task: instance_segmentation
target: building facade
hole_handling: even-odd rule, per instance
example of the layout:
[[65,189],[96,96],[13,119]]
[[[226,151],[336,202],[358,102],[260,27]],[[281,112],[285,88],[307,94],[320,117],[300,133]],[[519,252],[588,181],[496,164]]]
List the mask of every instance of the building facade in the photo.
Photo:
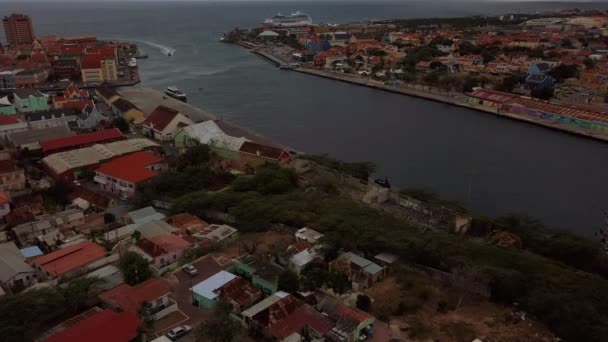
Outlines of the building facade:
[[12,14],[9,16],[5,16],[3,20],[3,24],[6,40],[10,46],[26,45],[33,43],[34,39],[34,35],[33,28],[31,20],[28,15],[18,14]]
[[9,160],[2,160],[0,163],[0,191],[2,191],[11,194],[17,193],[25,189],[25,179],[24,170],[16,165],[15,161]]

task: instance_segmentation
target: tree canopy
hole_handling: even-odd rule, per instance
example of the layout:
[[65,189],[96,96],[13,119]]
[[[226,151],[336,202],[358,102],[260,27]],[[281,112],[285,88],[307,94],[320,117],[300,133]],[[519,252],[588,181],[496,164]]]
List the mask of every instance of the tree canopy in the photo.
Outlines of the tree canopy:
[[122,255],[120,260],[119,265],[124,277],[125,281],[130,285],[135,285],[142,282],[146,280],[152,276],[152,271],[149,262],[140,255],[134,252],[129,251]]

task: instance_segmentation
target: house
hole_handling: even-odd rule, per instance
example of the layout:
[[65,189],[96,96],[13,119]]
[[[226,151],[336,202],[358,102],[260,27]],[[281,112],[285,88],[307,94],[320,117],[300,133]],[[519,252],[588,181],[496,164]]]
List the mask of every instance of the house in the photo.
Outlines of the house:
[[70,200],[73,201],[79,198],[87,202],[92,206],[96,208],[106,209],[117,205],[117,201],[113,198],[103,195],[88,188],[81,186],[76,185],[72,187],[69,197]]
[[91,278],[95,278],[101,280],[97,285],[100,290],[109,290],[124,283],[124,278],[122,273],[118,267],[111,264],[107,265],[86,274],[84,277]]
[[15,81],[17,88],[35,88],[44,85],[49,76],[49,72],[45,69],[37,68],[33,68],[31,69],[27,69],[20,71],[15,74]]
[[194,142],[208,145],[216,153],[223,158],[238,160],[240,159],[240,149],[244,142],[253,140],[248,133],[241,129],[222,120],[208,120],[188,126],[187,126],[177,132],[175,136],[175,146],[184,149],[191,145]]
[[282,268],[269,262],[261,258],[250,255],[243,255],[243,256],[233,259],[232,268],[233,272],[252,280],[252,283],[257,287],[261,289],[265,294],[269,295],[275,293],[278,289],[278,281],[279,275],[283,272]]
[[108,192],[118,195],[124,199],[134,196],[136,186],[157,176],[157,171],[162,170],[163,166],[161,165],[162,159],[153,154],[148,152],[141,151],[111,160],[95,170],[95,174],[94,181],[99,185],[99,189]]
[[161,220],[165,219],[165,215],[156,211],[153,207],[149,206],[140,209],[128,212],[127,215],[130,221],[138,225],[141,225],[147,222],[155,220]]
[[384,268],[373,262],[351,252],[343,253],[343,254],[329,264],[330,270],[345,274],[352,283],[353,288],[357,290],[362,290],[383,279],[384,275]]
[[114,113],[122,116],[127,122],[132,123],[137,125],[141,124],[144,120],[144,114],[142,110],[141,110],[132,103],[122,98],[118,98],[111,103],[111,107]]
[[19,290],[28,287],[36,282],[35,273],[34,269],[25,262],[25,258],[13,242],[0,244],[0,281],[3,287],[15,290]]
[[57,242],[64,238],[59,230],[71,230],[84,224],[84,214],[82,210],[78,209],[70,209],[53,214],[38,216],[36,221],[25,223],[17,226],[12,229],[19,242],[23,247],[34,243],[38,241],[46,243],[50,247],[55,246]]
[[255,168],[268,162],[277,163],[283,165],[288,164],[291,160],[290,154],[284,149],[278,147],[260,144],[248,141],[245,141],[239,149],[241,162],[244,164]]
[[11,160],[0,160],[0,191],[7,193],[12,196],[24,190],[26,185],[26,181],[24,171],[22,168],[17,165],[15,161]]
[[132,139],[115,141],[111,143],[103,144],[98,144],[88,147],[67,151],[52,154],[43,158],[43,168],[47,174],[55,179],[70,182],[80,178],[84,170],[89,170],[93,171],[99,167],[102,163],[114,158],[140,151],[157,148],[159,145],[147,139],[141,138],[134,138]]
[[11,210],[10,205],[10,198],[7,193],[1,192],[0,190],[0,219],[3,218],[10,213]]
[[531,89],[544,89],[548,88],[550,89],[554,88],[556,83],[555,79],[548,75],[544,74],[531,74],[526,77],[525,84]]
[[83,129],[92,129],[96,127],[105,122],[109,122],[109,118],[107,117],[96,107],[88,106],[87,104],[77,116],[78,126]]
[[262,298],[262,291],[258,288],[254,286],[248,281],[240,277],[236,277],[225,285],[219,288],[219,297],[222,302],[230,305],[233,312],[238,314],[258,301]]
[[52,139],[66,136],[75,135],[66,125],[63,126],[51,127],[47,128],[19,131],[7,133],[6,139],[8,140],[9,144],[18,149],[22,150],[27,148],[30,151],[40,150],[39,141]]
[[14,91],[14,102],[15,106],[19,112],[24,113],[28,113],[38,111],[45,111],[50,109],[48,101],[48,96],[44,94],[39,91],[31,89],[18,89]]
[[133,286],[123,284],[99,295],[99,298],[104,305],[116,310],[138,314],[141,308],[142,304],[147,304],[149,312],[155,320],[163,318],[173,312],[177,311],[178,307],[176,302],[169,298],[171,291],[168,282],[161,278],[152,278]]
[[180,213],[165,219],[165,222],[176,228],[181,232],[186,235],[192,235],[201,231],[209,227],[208,223],[197,217],[188,213]]
[[172,140],[176,132],[179,128],[193,124],[192,120],[175,110],[162,105],[156,108],[142,123],[143,129],[146,134],[155,139],[162,141],[168,141]]
[[137,226],[136,224],[128,224],[130,225],[123,226],[118,228],[104,233],[102,237],[104,241],[111,242],[116,242],[120,240],[131,238],[133,234],[136,230]]
[[111,129],[82,134],[66,137],[57,138],[43,141],[40,141],[40,145],[45,156],[48,155],[59,152],[81,148],[103,143],[109,143],[115,141],[128,139],[116,128]]
[[27,131],[29,128],[26,122],[21,121],[15,117],[9,116],[0,115],[0,138],[5,139],[10,134],[20,132]]
[[224,286],[238,277],[232,273],[222,270],[192,287],[193,298],[196,305],[208,309],[214,307],[220,299],[219,290]]
[[182,259],[186,250],[190,248],[193,244],[176,235],[170,234],[165,235],[159,235],[152,237],[144,237],[137,241],[133,250],[143,255],[156,269],[160,269]]
[[238,235],[238,230],[228,225],[223,224],[221,225],[215,224],[211,224],[206,227],[199,230],[191,234],[192,237],[207,243],[210,244],[225,244],[235,240]]
[[315,306],[317,310],[321,312],[324,316],[329,318],[334,324],[330,331],[325,336],[331,341],[357,342],[366,339],[362,336],[370,337],[373,333],[373,325],[376,319],[369,314],[360,310],[348,306],[325,295]]
[[290,269],[299,274],[311,263],[319,256],[314,250],[307,249],[297,253],[292,256],[289,260],[289,265]]
[[90,241],[85,241],[36,258],[32,262],[40,278],[49,278],[53,279],[59,277],[68,276],[86,268],[93,263],[102,259],[106,256],[106,252],[104,248]]
[[78,122],[76,112],[72,109],[54,109],[50,110],[32,112],[28,112],[25,117],[27,122],[31,129],[38,129],[51,127],[64,126],[77,126]]
[[539,63],[534,63],[529,66],[528,71],[527,71],[529,75],[545,75],[550,71],[551,67],[551,65],[547,63],[543,62]]
[[60,79],[68,79],[72,80],[77,78],[80,74],[80,67],[78,61],[74,58],[59,57],[55,60],[51,61],[51,73],[55,78]]
[[119,94],[111,88],[110,88],[106,86],[102,86],[95,89],[97,94],[102,101],[109,107],[111,107],[114,101],[115,101],[121,98]]
[[83,83],[100,83],[118,80],[116,60],[109,56],[105,56],[99,52],[94,53],[85,53],[81,59],[81,78]]
[[16,114],[16,110],[12,103],[9,100],[7,96],[0,98],[0,115],[14,115]]
[[300,240],[288,246],[286,250],[288,254],[292,256],[300,252],[310,249],[312,246],[312,244],[306,240]]
[[269,297],[245,311],[241,314],[252,329],[260,331],[269,339],[275,341],[286,341],[294,334],[298,335],[306,330],[313,340],[321,338],[332,329],[334,323],[327,317],[322,314],[306,303],[292,295],[281,293],[281,296],[273,296]]
[[393,265],[397,262],[398,258],[398,256],[393,254],[387,253],[378,253],[374,258],[375,261],[380,265],[384,267],[389,267]]
[[75,317],[71,318],[63,324],[64,326],[58,332],[47,338],[42,340],[44,342],[83,342],[81,341],[96,342],[114,341],[126,342],[134,340],[138,336],[141,323],[137,315],[131,312],[116,312],[108,309],[102,310],[96,307]]
[[319,242],[319,240],[325,235],[321,233],[309,228],[305,227],[304,228],[298,229],[295,234],[295,236],[296,240],[300,241],[301,240],[305,240],[309,242],[309,243],[313,245]]

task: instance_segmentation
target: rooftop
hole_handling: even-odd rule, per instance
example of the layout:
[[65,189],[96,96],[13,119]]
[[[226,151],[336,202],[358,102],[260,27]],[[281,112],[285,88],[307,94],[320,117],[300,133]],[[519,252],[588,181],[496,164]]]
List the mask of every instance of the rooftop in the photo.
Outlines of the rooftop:
[[101,86],[101,87],[96,88],[96,90],[98,94],[106,99],[109,99],[115,96],[118,97],[120,97],[120,95],[115,91],[111,88],[105,86]]
[[86,241],[78,244],[61,249],[46,255],[35,258],[33,262],[50,274],[54,276],[59,276],[65,273],[72,271],[101,258],[106,255],[104,248],[90,241]]
[[229,237],[238,232],[238,230],[230,226],[224,224],[222,225],[213,224],[201,229],[197,232],[191,235],[197,238],[201,238],[209,240],[212,242],[219,242]]
[[12,173],[15,172],[20,171],[23,169],[19,167],[15,161],[11,160],[0,160],[0,174]]
[[227,298],[239,304],[239,305],[247,307],[256,301],[261,298],[262,294],[261,290],[248,281],[240,277],[237,277],[231,281],[221,288],[221,294],[222,298]]
[[128,216],[134,223],[138,224],[142,224],[151,220],[161,220],[165,218],[165,215],[156,211],[152,206],[148,206],[143,208],[128,212]]
[[170,287],[166,280],[159,278],[152,278],[134,286],[123,284],[98,296],[103,301],[112,305],[120,308],[125,311],[131,312],[137,314],[138,311],[141,304],[145,302],[150,303],[171,293]]
[[119,98],[113,102],[112,105],[116,107],[117,109],[123,113],[125,113],[129,111],[130,110],[140,110],[134,104],[122,98]]
[[202,229],[206,228],[210,225],[203,220],[193,215],[186,213],[182,213],[175,215],[164,220],[174,227],[183,230],[187,230],[191,233],[197,232]]
[[15,95],[21,99],[24,99],[28,97],[46,97],[46,95],[37,90],[25,88],[26,89],[16,89],[13,91]]
[[25,131],[12,133],[8,134],[8,138],[14,146],[18,147],[24,145],[28,145],[33,143],[37,143],[40,141],[75,135],[75,133],[70,130],[68,126],[64,125],[60,125],[62,126],[51,127]]
[[270,159],[277,160],[281,157],[282,154],[286,154],[287,152],[280,148],[272,146],[264,145],[248,141],[246,141],[241,145],[240,152],[241,152],[259,156]]
[[237,277],[237,276],[231,273],[225,271],[221,271],[196,285],[191,290],[196,294],[200,296],[212,300],[219,296],[215,291],[231,281]]
[[335,324],[328,318],[307,304],[305,304],[298,307],[284,318],[270,326],[270,334],[278,339],[283,339],[294,333],[298,333],[307,327],[315,331],[318,335],[322,336],[330,330]]
[[0,244],[0,281],[6,282],[18,274],[23,273],[34,272],[34,269],[24,261],[24,257],[13,242],[7,242],[9,243]]
[[147,167],[158,163],[163,160],[152,153],[140,151],[123,157],[116,158],[104,164],[99,168],[95,170],[96,172],[128,182],[133,183],[141,182],[152,178],[156,176],[156,172],[146,168]]
[[115,312],[111,310],[102,310],[72,324],[64,330],[44,340],[44,342],[80,342],[84,341],[91,342],[106,342],[110,341],[123,342],[127,342],[136,338],[140,322],[137,316],[131,312]]
[[242,316],[252,318],[260,312],[271,306],[273,304],[290,295],[287,292],[279,291],[264,299],[241,313]]
[[167,126],[179,113],[177,110],[167,107],[163,105],[160,105],[146,117],[142,124],[156,130],[160,131],[164,130]]
[[97,143],[102,143],[110,140],[123,139],[126,137],[116,128],[105,130],[90,133],[86,133],[73,136],[59,138],[42,141],[40,142],[43,152],[47,153],[51,151],[71,147],[75,147],[85,145],[89,145]]
[[160,220],[152,219],[154,220],[149,220],[139,224],[139,226],[135,229],[140,232],[142,236],[149,239],[158,236],[171,234],[177,231],[177,229],[173,227],[164,221]]

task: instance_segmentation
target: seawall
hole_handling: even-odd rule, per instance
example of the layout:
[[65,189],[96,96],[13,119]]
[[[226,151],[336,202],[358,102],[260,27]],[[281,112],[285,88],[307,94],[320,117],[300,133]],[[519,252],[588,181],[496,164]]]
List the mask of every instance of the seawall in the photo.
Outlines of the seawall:
[[[559,124],[552,122],[502,111],[498,111],[493,109],[471,105],[453,96],[434,94],[426,91],[410,88],[393,87],[379,82],[354,76],[347,76],[347,74],[339,74],[327,71],[302,68],[286,69],[287,70],[352,84],[403,95],[416,97],[436,102],[452,105],[490,114],[495,116],[532,124],[566,133],[593,139],[604,142],[608,142],[608,136],[583,130],[578,129],[571,126]],[[277,66],[288,63],[278,57],[255,48],[250,51]],[[461,97],[465,94],[459,94]]]

